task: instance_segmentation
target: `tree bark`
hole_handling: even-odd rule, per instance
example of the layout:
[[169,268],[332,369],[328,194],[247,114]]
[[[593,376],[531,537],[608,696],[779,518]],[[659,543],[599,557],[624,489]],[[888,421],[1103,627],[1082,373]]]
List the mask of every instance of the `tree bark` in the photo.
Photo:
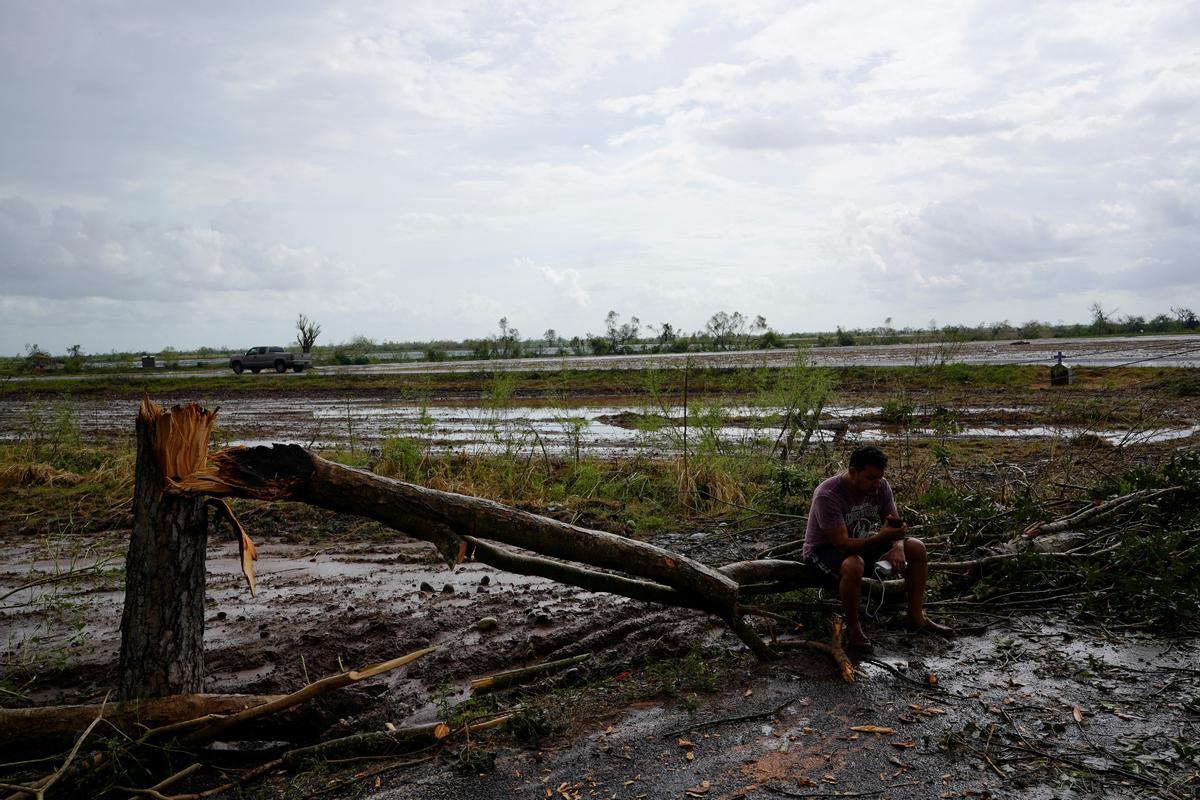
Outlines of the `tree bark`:
[[202,692],[204,684],[203,636],[204,628],[205,566],[208,525],[204,499],[165,492],[169,480],[203,468],[215,415],[192,403],[166,411],[146,398],[140,406],[137,418],[137,462],[133,505],[134,523],[126,561],[126,587],[119,666],[119,698],[130,699]]

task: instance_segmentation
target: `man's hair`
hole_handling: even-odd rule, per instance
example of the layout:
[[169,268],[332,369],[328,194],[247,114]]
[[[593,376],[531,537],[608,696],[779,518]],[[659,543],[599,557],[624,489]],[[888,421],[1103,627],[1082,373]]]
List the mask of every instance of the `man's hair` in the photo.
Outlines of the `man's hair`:
[[866,445],[858,448],[852,452],[849,461],[849,467],[858,470],[870,465],[875,466],[882,470],[887,469],[888,458],[881,449],[873,445]]

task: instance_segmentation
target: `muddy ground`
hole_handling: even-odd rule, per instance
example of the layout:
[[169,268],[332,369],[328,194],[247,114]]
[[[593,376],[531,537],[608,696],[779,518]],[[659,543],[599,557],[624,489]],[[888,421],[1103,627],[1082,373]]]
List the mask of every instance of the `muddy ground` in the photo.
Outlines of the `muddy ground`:
[[[232,542],[214,535],[210,548],[206,645],[210,692],[289,692],[318,677],[435,645],[439,650],[406,668],[329,700],[325,732],[305,731],[301,740],[439,719],[449,706],[468,698],[468,680],[492,671],[586,652],[594,658],[544,683],[534,697],[514,691],[496,698],[495,709],[535,708],[548,733],[541,741],[519,743],[506,733],[480,736],[466,751],[468,768],[442,757],[373,774],[396,760],[362,763],[294,776],[275,775],[242,795],[415,798],[596,798],[837,796],[926,797],[1195,797],[1200,719],[1200,654],[1195,641],[1165,640],[1129,631],[1074,624],[1055,604],[1035,597],[1011,607],[958,605],[938,612],[972,631],[952,643],[904,633],[901,613],[888,607],[867,627],[878,647],[873,661],[861,661],[858,682],[847,686],[824,657],[799,653],[770,664],[758,663],[717,620],[695,612],[668,610],[467,563],[452,569],[439,562],[432,548],[353,519],[291,506],[271,510],[246,506],[242,511],[259,537],[258,598],[248,596]],[[114,683],[121,596],[119,575],[102,572],[9,595],[0,614],[7,664],[25,663],[26,684],[9,685],[28,702],[98,702]],[[719,528],[661,537],[655,542],[711,563],[726,563],[799,534],[795,527],[733,535]],[[31,570],[64,569],[80,543],[10,535],[3,541],[0,594],[21,583]],[[95,541],[71,566],[122,555],[120,536]],[[854,732],[859,725],[885,726],[891,733]],[[497,619],[492,631],[475,627],[484,616]]]

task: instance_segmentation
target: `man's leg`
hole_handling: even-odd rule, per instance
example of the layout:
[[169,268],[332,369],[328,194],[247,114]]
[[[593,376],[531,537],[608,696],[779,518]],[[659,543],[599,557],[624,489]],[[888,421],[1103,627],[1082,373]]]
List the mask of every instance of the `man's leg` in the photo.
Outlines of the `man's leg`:
[[922,541],[915,538],[904,539],[904,550],[907,563],[906,574],[906,585],[908,604],[909,621],[914,628],[945,635],[953,633],[952,629],[931,620],[925,616],[923,608],[924,594],[927,586],[928,566],[927,550]]
[[864,563],[862,557],[855,555],[849,555],[841,563],[839,583],[840,595],[846,620],[847,635],[850,645],[860,647],[869,646],[870,642],[862,631],[859,610]]
[[927,551],[922,541],[911,537],[904,540],[904,551],[907,564],[906,571],[906,585],[909,617],[913,625],[919,627],[925,623],[923,608],[923,601],[927,583],[928,569]]

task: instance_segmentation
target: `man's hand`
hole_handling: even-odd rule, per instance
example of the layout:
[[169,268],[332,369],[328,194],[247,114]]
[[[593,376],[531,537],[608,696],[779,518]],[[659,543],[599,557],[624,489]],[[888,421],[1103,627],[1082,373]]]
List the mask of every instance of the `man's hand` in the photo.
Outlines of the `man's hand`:
[[886,554],[883,559],[889,563],[898,574],[903,575],[905,572],[907,564],[903,541],[896,541],[891,548]]
[[[884,522],[883,526],[880,531],[879,535],[883,541],[899,542],[905,538],[908,534],[908,525],[896,517],[888,517]],[[891,522],[899,522],[899,525],[892,525]]]

